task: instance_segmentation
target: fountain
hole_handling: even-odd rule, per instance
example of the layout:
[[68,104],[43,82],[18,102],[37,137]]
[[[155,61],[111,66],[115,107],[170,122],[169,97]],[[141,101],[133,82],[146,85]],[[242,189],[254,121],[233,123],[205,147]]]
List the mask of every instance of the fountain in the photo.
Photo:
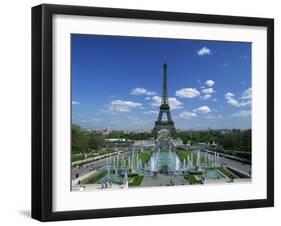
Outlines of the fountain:
[[180,167],[180,163],[179,158],[175,158],[175,170],[178,171],[179,171]]
[[189,165],[188,168],[189,170],[194,168],[193,163],[190,159],[188,165]]
[[140,170],[139,168],[140,171],[142,167],[143,169],[143,165],[141,159],[139,159],[139,166]]
[[155,169],[155,157],[154,156],[155,155],[151,156],[150,161],[150,171],[153,171],[154,173]]
[[109,162],[109,158],[107,156],[106,160],[107,174],[109,177],[110,169]]
[[197,168],[200,168],[200,161],[201,163],[200,158],[200,150],[197,150],[196,164]]
[[138,172],[140,168],[138,155],[137,153],[136,160],[136,168],[137,172]]
[[117,169],[116,165],[117,165],[115,156],[113,159],[113,166],[112,167],[115,173],[116,175],[117,173]]
[[135,158],[135,153],[133,150],[133,153],[131,157],[131,165],[130,165],[132,170],[133,170],[135,166],[134,162]]
[[124,176],[124,188],[128,188],[128,178],[127,171],[125,171]]

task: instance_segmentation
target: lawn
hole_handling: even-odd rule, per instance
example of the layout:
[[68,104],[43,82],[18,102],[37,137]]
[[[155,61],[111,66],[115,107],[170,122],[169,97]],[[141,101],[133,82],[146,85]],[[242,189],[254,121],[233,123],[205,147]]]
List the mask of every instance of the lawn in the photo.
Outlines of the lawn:
[[100,179],[104,177],[107,173],[106,171],[101,171],[103,172],[100,172],[97,174],[93,176],[88,179],[83,180],[81,183],[82,184],[93,184],[97,183]]
[[185,158],[186,162],[188,158],[188,155],[190,160],[192,155],[193,159],[193,165],[196,165],[196,159],[197,159],[195,154],[193,152],[189,151],[177,151],[177,154],[181,161],[183,162]]
[[131,181],[130,180],[129,186],[136,186],[140,185],[140,184],[142,181],[144,176],[134,176]]
[[196,175],[192,174],[190,174],[184,177],[186,178],[184,179],[188,180],[191,185],[194,184],[200,184],[201,182],[201,181],[196,179]]
[[84,155],[82,154],[73,154],[71,157],[72,162],[74,162],[79,161],[84,159]]
[[152,154],[152,152],[141,152],[139,153],[139,157],[141,160],[142,164],[146,164],[151,156]]
[[[148,161],[150,158],[152,154],[152,152],[141,152],[139,153],[138,154],[140,161],[141,159],[142,165],[145,165]],[[128,158],[126,158],[125,161],[125,165],[128,166]],[[121,163],[121,161],[119,161],[118,164],[118,166],[122,166],[120,165],[124,163]],[[133,155],[130,155],[131,159]],[[135,156],[136,158],[136,153]]]
[[[184,158],[187,162],[188,155],[190,160],[192,155],[193,157],[193,165],[196,165],[197,160],[197,156],[196,152],[186,151],[177,151],[177,154],[181,161],[183,162]],[[205,153],[201,151],[200,154],[200,164],[204,164],[207,165],[209,164],[209,160],[207,159],[205,159]]]
[[226,176],[231,179],[235,179],[237,177],[235,176],[227,170],[222,167],[221,167],[217,169],[219,170],[219,171]]
[[72,162],[80,161],[86,159],[100,156],[116,152],[113,150],[107,149],[109,150],[104,150],[93,152],[87,152],[83,154],[82,153],[72,154],[71,158],[72,160]]

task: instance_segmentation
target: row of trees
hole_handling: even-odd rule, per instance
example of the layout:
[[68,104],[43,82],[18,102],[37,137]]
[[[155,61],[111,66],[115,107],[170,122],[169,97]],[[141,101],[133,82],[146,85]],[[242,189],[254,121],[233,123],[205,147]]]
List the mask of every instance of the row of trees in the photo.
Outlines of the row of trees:
[[[238,130],[234,129],[232,130],[223,131],[221,130],[194,131],[181,131],[176,134],[178,138],[182,139],[183,143],[186,144],[189,142],[191,144],[196,144],[200,142],[211,143],[215,142],[223,146],[224,149],[234,149],[240,151],[251,151],[251,130]],[[106,142],[106,139],[115,138],[123,138],[127,140],[136,140],[151,139],[152,137],[151,132],[138,132],[140,133],[132,132],[116,131],[112,131],[107,134],[100,132],[87,131],[76,125],[72,125],[72,149],[73,153],[82,152],[86,152],[93,149],[97,150],[104,147],[108,147],[112,143]]]
[[232,132],[223,134],[223,136],[217,141],[219,142],[223,145],[224,149],[235,149],[238,151],[244,151],[251,152],[252,140],[252,135],[251,130],[239,131],[241,130],[233,130]]
[[182,139],[184,144],[186,144],[190,141],[190,144],[195,144],[201,142],[210,143],[214,142],[222,145],[224,149],[234,149],[240,151],[246,151],[250,152],[251,150],[251,130],[240,130],[234,129],[232,130],[222,131],[218,130],[198,131],[182,131],[177,133],[178,137]]
[[76,125],[73,125],[72,128],[72,151],[73,153],[86,152],[92,149],[97,149],[101,148],[105,146],[105,139],[102,133],[89,132]]
[[106,142],[106,139],[118,138],[122,138],[126,140],[126,141],[133,140],[140,140],[153,138],[150,132],[138,132],[140,133],[130,132],[129,133],[122,131],[112,131],[107,134],[100,132],[88,131],[84,129],[77,125],[72,125],[72,152],[75,153],[83,152],[87,152],[90,150],[97,150],[101,148],[108,147],[112,146],[112,143],[108,142]]

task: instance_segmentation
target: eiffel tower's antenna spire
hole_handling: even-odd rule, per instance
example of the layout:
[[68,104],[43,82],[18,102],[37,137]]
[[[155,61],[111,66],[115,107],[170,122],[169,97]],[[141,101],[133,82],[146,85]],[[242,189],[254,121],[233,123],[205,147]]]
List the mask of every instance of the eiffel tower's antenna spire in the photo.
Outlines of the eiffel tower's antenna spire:
[[167,65],[166,60],[163,65],[163,80],[162,95],[161,104],[168,104],[168,100],[167,87]]

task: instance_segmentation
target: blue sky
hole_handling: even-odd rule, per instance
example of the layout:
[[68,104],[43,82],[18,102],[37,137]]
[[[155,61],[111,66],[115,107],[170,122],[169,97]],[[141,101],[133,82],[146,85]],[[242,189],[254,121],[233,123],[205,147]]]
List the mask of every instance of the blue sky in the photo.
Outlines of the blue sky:
[[131,130],[152,129],[158,113],[162,90],[163,66],[165,59],[168,65],[167,69],[169,102],[172,116],[177,129],[191,129],[198,130],[210,128],[215,129],[235,128],[242,129],[251,128],[251,43],[196,40],[161,39],[154,38],[84,35],[72,34],[71,38],[72,66],[72,122],[88,129],[101,129],[105,128]]

